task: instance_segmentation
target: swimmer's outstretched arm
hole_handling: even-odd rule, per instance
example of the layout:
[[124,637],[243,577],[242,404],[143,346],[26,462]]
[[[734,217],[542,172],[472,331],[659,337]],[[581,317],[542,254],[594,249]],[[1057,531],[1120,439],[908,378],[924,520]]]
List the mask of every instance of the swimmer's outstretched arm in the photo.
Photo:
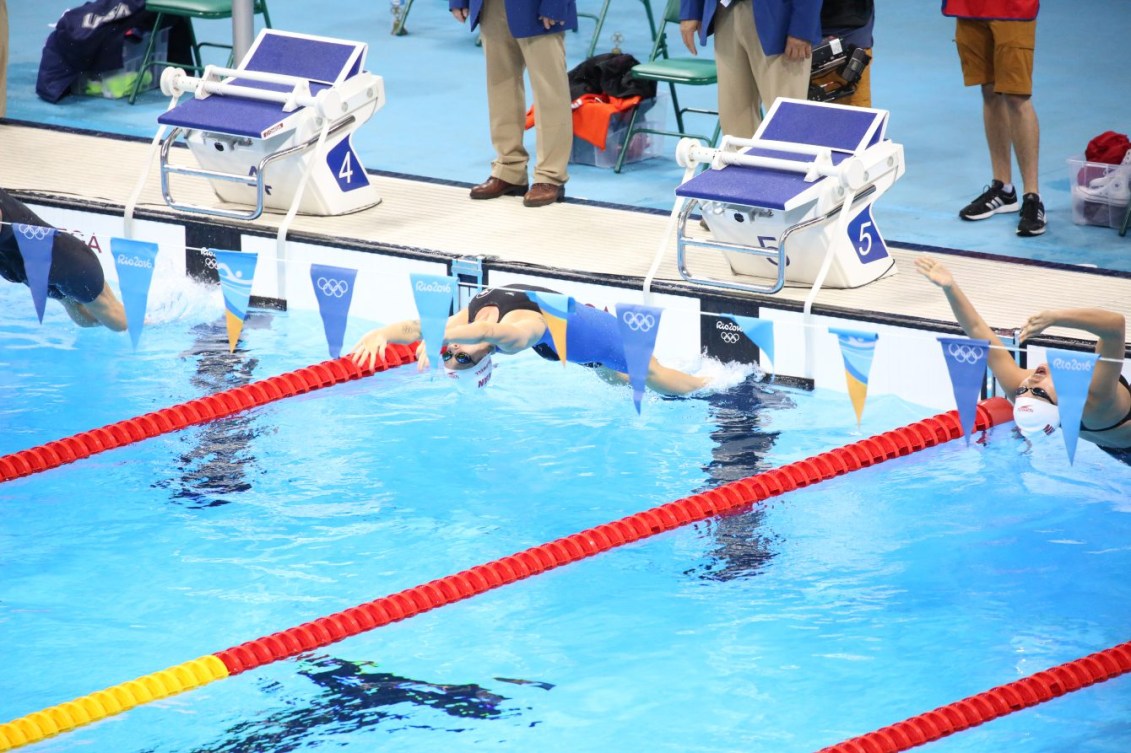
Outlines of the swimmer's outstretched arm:
[[531,316],[504,323],[500,322],[480,321],[468,323],[466,319],[462,322],[454,322],[450,320],[445,333],[445,342],[466,345],[485,343],[493,345],[502,353],[513,354],[533,346],[540,341],[546,330],[546,324],[542,317],[532,312]]
[[988,325],[957,284],[949,270],[940,262],[929,256],[923,256],[914,260],[917,270],[943,291],[959,324],[968,337],[988,340],[992,346],[987,354],[987,362],[993,374],[1009,394],[1013,393],[1030,372],[1018,366],[1000,338]]

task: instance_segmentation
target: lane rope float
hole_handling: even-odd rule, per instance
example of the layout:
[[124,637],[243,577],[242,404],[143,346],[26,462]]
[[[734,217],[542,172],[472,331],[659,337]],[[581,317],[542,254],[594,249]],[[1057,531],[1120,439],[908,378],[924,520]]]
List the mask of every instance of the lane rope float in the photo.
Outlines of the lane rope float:
[[[0,724],[0,751],[9,750],[121,712],[134,706],[334,643],[348,637],[437,608],[653,535],[752,505],[775,496],[957,439],[963,434],[956,411],[950,411],[694,495],[545,543],[264,637],[258,638],[198,659]],[[1012,421],[1012,406],[1003,398],[990,398],[977,406],[975,432]]]
[[54,468],[103,452],[167,433],[215,420],[286,398],[365,377],[387,369],[416,361],[416,345],[389,344],[384,360],[378,359],[373,367],[360,367],[347,357],[329,360],[159,410],[0,457],[0,483]]
[[1126,642],[997,687],[823,749],[818,753],[896,753],[934,741],[954,733],[1045,702],[1096,683],[1103,682],[1131,671],[1131,642]]

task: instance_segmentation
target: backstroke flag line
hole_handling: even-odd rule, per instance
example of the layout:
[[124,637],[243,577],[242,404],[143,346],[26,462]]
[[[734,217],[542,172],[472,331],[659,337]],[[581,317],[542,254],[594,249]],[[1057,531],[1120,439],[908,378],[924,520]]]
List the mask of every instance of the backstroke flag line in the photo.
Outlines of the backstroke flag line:
[[1092,374],[1098,355],[1094,353],[1083,353],[1049,348],[1046,352],[1047,360],[1057,396],[1060,424],[1070,464],[1074,464],[1074,457],[1079,433],[1082,414],[1089,390]]
[[858,426],[861,422],[864,405],[866,399],[869,375],[878,334],[874,333],[844,329],[830,328],[828,332],[837,335],[844,360],[847,386],[856,414]]
[[633,399],[638,415],[641,411],[641,404],[645,390],[648,371],[655,345],[662,309],[639,304],[628,304],[618,303],[616,307],[617,319],[628,370],[630,384],[633,390]]
[[336,359],[340,357],[357,270],[333,266],[312,263],[310,271],[311,279],[323,324],[330,357]]
[[111,237],[111,251],[117,271],[123,306],[126,314],[128,329],[135,351],[138,346],[146,314],[148,295],[150,289],[158,247],[156,243]]
[[776,370],[776,363],[774,355],[774,340],[773,321],[765,320],[752,317],[733,315],[731,317],[744,333],[769,359],[775,372]]
[[976,407],[984,385],[987,364],[988,340],[940,336],[938,339],[942,348],[949,373],[961,427],[968,446],[976,417]]
[[410,277],[413,294],[421,326],[421,335],[425,345],[430,368],[435,369],[442,365],[441,353],[447,322],[458,296],[458,281],[457,277],[412,273]]
[[257,260],[256,254],[227,250],[213,250],[217,265],[225,307],[225,314],[230,348],[230,352],[234,352],[247,312]]
[[49,228],[13,222],[12,227],[20,253],[23,259],[28,284],[39,321],[42,325],[48,288],[55,228]]
[[564,368],[567,362],[567,331],[568,321],[575,309],[576,303],[572,297],[561,294],[536,291],[527,291],[528,295],[539,307],[550,331],[555,350]]

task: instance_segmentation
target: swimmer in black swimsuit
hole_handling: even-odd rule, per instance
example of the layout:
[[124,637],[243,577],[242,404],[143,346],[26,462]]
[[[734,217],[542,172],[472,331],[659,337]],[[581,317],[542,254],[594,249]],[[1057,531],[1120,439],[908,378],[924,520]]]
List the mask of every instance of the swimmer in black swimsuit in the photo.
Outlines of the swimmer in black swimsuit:
[[[1131,446],[1131,392],[1121,374],[1125,350],[1126,322],[1122,314],[1094,308],[1043,311],[1030,317],[1020,332],[1019,342],[1024,342],[1051,327],[1057,326],[1083,330],[1097,337],[1095,351],[1100,358],[1095,364],[1081,420],[1080,438],[1090,441],[1111,454],[1126,455]],[[1014,403],[1015,424],[1024,434],[1037,433],[1060,424],[1056,392],[1047,364],[1042,363],[1035,369],[1023,369],[1013,359],[1000,339],[978,313],[943,265],[929,256],[916,259],[916,268],[932,282],[942,288],[962,328],[969,337],[989,340],[992,346],[987,357],[989,367]]]
[[[538,305],[529,298],[525,291],[554,293],[550,290],[531,286],[514,285],[483,290],[463,309],[449,318],[445,334],[443,354],[446,368],[452,373],[470,369],[488,373],[480,382],[489,378],[490,358],[493,353],[514,354],[530,348],[547,360],[560,360],[554,347],[549,329]],[[593,307],[578,305],[567,326],[567,361],[594,367],[604,379],[627,384],[627,367],[615,316]],[[369,331],[354,347],[349,356],[360,365],[372,365],[377,358],[383,358],[388,343],[408,344],[421,339],[420,320],[407,320]],[[662,365],[653,357],[650,363],[646,383],[649,388],[666,395],[684,395],[704,387],[707,380]],[[421,369],[427,366],[422,346],[418,353]]]
[[[102,267],[91,248],[74,236],[65,232],[56,232],[48,281],[48,297],[59,300],[73,321],[80,326],[87,327],[102,325],[116,331],[124,331],[127,327],[125,310],[105,281]],[[13,228],[13,222],[49,228],[32,210],[0,188],[0,276],[11,282],[27,284],[27,275]]]

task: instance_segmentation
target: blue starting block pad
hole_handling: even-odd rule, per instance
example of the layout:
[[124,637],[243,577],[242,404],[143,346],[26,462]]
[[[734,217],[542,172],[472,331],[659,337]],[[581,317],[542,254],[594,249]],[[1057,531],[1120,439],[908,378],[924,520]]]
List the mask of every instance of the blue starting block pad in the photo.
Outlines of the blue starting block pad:
[[[857,287],[895,270],[872,216],[871,205],[904,172],[903,149],[886,138],[887,111],[781,98],[772,107],[752,139],[724,136],[718,149],[706,148],[694,140],[684,139],[677,150],[677,159],[684,168],[707,164],[709,168],[690,177],[675,190],[681,205],[677,230],[678,265],[682,276],[689,281],[761,293],[775,293],[788,282],[814,284],[826,267],[823,283],[830,287]],[[735,274],[767,279],[771,282],[738,282],[699,277],[688,271],[688,250],[721,251]],[[697,211],[708,226],[711,237],[703,238],[687,222]],[[824,265],[826,254],[832,254],[831,263]]]
[[[334,215],[356,211],[380,203],[352,144],[351,135],[385,103],[383,79],[364,70],[367,44],[264,28],[235,70],[208,66],[199,78],[188,77],[183,70],[169,69],[162,76],[162,90],[178,102],[157,119],[161,127],[172,129],[161,144],[161,182],[166,204],[179,210],[254,220],[266,209],[289,210],[298,201],[297,210],[307,214]],[[192,205],[175,200],[170,187],[172,175],[208,179],[220,201],[245,208]],[[168,159],[171,146],[183,138],[200,167],[173,166]],[[186,92],[194,96],[179,101]]]

